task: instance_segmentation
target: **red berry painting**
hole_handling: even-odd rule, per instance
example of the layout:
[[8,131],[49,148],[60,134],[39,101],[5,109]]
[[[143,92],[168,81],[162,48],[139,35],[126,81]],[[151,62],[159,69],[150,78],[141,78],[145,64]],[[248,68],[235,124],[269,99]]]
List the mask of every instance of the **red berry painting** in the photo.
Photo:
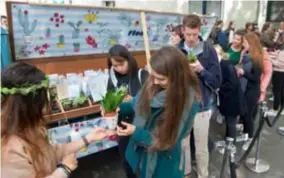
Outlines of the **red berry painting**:
[[41,46],[37,45],[33,48],[35,52],[36,52],[40,55],[45,55],[46,52],[50,46],[49,44],[45,43],[41,45],[39,45]]
[[98,46],[97,42],[96,41],[92,36],[88,35],[85,40],[86,40],[86,43],[90,46],[94,47],[92,48],[97,48]]

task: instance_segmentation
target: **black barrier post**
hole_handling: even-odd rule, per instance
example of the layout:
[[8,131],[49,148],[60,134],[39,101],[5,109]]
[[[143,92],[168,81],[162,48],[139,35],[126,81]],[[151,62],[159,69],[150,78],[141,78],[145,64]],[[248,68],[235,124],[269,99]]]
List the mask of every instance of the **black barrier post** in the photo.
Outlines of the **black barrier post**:
[[[259,158],[260,151],[261,137],[262,133],[261,131],[257,139],[257,145],[256,149],[255,156],[254,158],[248,158],[245,163],[248,169],[253,172],[258,173],[262,173],[266,172],[270,169],[270,165],[265,161]],[[267,117],[267,113],[268,109],[267,104],[266,102],[263,102],[260,109],[260,121],[258,122],[261,122],[261,119],[265,119]]]

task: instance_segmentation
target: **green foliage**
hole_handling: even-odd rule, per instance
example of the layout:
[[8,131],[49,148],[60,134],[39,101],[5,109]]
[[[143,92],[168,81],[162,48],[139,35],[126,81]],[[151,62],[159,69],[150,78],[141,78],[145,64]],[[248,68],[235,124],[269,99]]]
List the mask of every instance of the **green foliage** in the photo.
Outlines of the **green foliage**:
[[64,99],[61,101],[63,108],[65,108],[71,105],[72,103],[72,101],[67,98],[68,99]]
[[11,88],[1,87],[1,93],[5,95],[12,95],[16,94],[27,95],[31,93],[35,94],[36,93],[38,89],[47,88],[49,85],[49,81],[47,75],[44,80],[39,84],[24,84],[20,86]]
[[50,101],[51,100],[52,101],[56,100],[57,96],[57,90],[55,86],[53,86],[49,88]]
[[189,61],[189,62],[193,63],[196,62],[197,58],[191,51],[187,56]]
[[101,102],[101,104],[105,111],[105,113],[110,113],[115,111],[122,102],[124,98],[127,94],[127,88],[125,87],[121,87],[117,89],[115,90],[117,91],[108,91],[104,97],[103,98]]
[[88,99],[88,97],[86,96],[80,96],[74,100],[73,101],[72,103],[73,107],[77,107],[83,105]]

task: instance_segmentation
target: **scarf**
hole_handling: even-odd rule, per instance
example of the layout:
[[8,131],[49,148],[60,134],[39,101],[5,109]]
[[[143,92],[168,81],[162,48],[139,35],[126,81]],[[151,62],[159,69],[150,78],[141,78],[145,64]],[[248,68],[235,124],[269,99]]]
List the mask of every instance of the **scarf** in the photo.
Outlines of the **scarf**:
[[[194,100],[194,91],[191,87],[190,89],[190,97],[188,100],[189,107],[188,109],[185,105],[184,107],[181,118],[182,118],[179,124],[179,127],[177,139],[180,140],[182,136],[183,138],[190,134],[190,129],[188,129],[185,135],[181,135],[181,134],[186,128],[186,123],[188,120],[190,115],[190,111],[192,104]],[[156,168],[158,155],[158,152],[152,151],[148,151],[147,157],[146,178],[152,178]],[[166,91],[164,90],[155,95],[152,99],[150,103],[151,108],[163,108],[165,107],[166,95]],[[139,92],[135,105],[135,116],[133,124],[136,126],[144,128],[147,123],[146,124],[147,120],[144,115],[143,117],[138,110],[139,107],[137,107],[137,101],[139,101],[140,96],[141,96]],[[182,162],[184,154],[181,154],[181,162]],[[182,169],[181,166],[180,164],[180,169]]]

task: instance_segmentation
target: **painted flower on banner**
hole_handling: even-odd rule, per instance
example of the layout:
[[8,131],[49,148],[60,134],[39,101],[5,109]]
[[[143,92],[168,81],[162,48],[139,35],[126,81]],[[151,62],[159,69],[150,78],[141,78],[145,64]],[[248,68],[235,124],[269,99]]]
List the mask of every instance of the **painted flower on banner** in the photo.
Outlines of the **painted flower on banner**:
[[87,23],[92,24],[92,23],[97,21],[98,16],[97,16],[99,12],[99,11],[88,10],[88,13],[84,15],[84,17]]
[[207,19],[203,18],[202,19],[202,25],[207,25],[208,23]]
[[50,16],[50,22],[54,23],[55,27],[59,27],[61,25],[59,24],[63,24],[65,21],[64,20],[65,16],[62,14],[57,13],[59,12],[55,12],[51,18]]
[[50,45],[46,43],[42,44],[44,45],[37,45],[33,48],[35,52],[36,52],[40,55],[44,55],[49,47],[50,47]]

